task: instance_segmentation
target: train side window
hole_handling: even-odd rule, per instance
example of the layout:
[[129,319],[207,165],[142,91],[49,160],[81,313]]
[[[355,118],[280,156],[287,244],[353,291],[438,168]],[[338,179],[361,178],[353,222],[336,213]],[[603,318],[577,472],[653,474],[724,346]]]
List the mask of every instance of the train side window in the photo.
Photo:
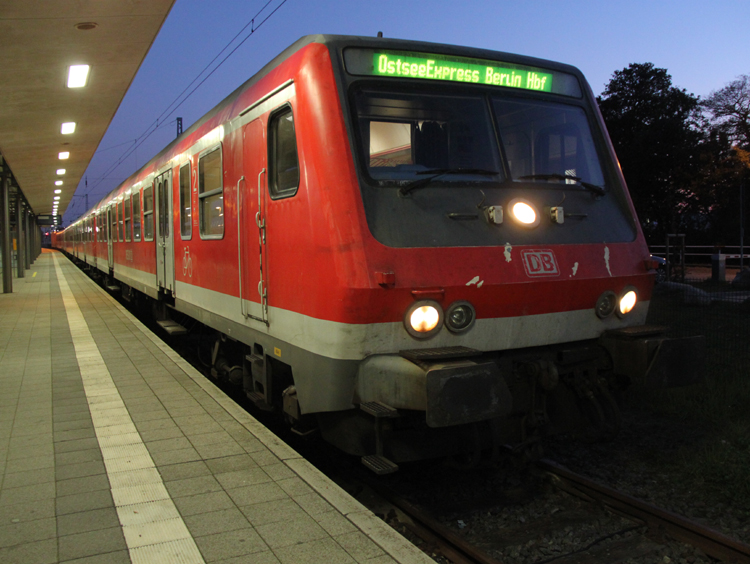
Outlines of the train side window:
[[191,194],[191,172],[190,161],[180,168],[179,179],[180,211],[180,222],[181,238],[188,240],[192,238],[192,217]]
[[124,203],[120,201],[117,205],[118,215],[118,238],[119,242],[124,242],[124,219],[123,215],[124,209]]
[[206,239],[217,239],[223,237],[224,229],[224,215],[222,169],[222,159],[221,144],[200,157],[198,167],[199,183],[198,188],[200,227],[200,237]]
[[110,235],[112,242],[117,242],[117,206],[116,202],[112,204],[111,213],[111,226]]
[[141,220],[140,197],[140,191],[133,193],[132,200],[132,209],[133,231],[133,241],[141,241]]
[[276,199],[294,196],[298,189],[300,177],[296,137],[292,108],[288,106],[271,116],[269,127],[269,192],[272,199]]
[[124,225],[125,241],[130,242],[131,240],[131,233],[132,229],[131,216],[132,211],[131,204],[131,198],[129,197],[124,200]]
[[144,241],[153,241],[154,235],[154,219],[153,214],[154,210],[153,199],[153,183],[144,188],[143,193],[143,235]]

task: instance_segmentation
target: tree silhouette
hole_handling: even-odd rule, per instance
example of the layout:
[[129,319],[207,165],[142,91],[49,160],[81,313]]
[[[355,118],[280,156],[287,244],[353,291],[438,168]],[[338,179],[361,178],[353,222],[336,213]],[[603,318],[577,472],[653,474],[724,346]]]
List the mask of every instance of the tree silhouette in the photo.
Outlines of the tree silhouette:
[[673,86],[671,77],[665,69],[657,68],[651,63],[634,63],[622,70],[616,71],[601,96],[597,99],[617,154],[640,220],[646,233],[652,240],[661,242],[664,235],[677,227],[685,210],[695,196],[693,182],[702,165],[700,155],[704,139],[705,121],[700,111],[699,98]]

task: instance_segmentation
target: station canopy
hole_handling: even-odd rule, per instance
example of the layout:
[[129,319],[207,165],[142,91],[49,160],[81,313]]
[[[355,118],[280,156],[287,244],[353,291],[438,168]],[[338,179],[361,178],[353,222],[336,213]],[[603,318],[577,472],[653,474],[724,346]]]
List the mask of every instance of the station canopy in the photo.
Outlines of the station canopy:
[[[52,213],[54,190],[61,189],[58,214],[64,213],[90,161],[175,0],[83,0],[67,1],[45,0],[0,0],[0,51],[3,55],[0,76],[0,154],[36,215]],[[84,87],[68,88],[69,68],[78,65],[88,65],[90,69]],[[74,133],[63,133],[63,124],[76,123]],[[68,159],[60,160],[60,153],[69,153]]]

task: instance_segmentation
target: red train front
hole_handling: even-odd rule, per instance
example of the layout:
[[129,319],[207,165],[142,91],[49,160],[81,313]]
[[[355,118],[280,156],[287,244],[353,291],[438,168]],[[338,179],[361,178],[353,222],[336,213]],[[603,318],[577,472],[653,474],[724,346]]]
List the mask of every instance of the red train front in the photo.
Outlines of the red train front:
[[142,296],[189,315],[215,330],[214,373],[240,383],[259,407],[280,410],[301,433],[319,427],[324,437],[381,473],[395,469],[393,462],[473,452],[508,442],[532,452],[544,434],[588,428],[604,434],[615,431],[619,417],[614,394],[636,378],[662,385],[680,384],[673,359],[696,343],[666,340],[654,328],[644,327],[653,280],[648,251],[593,97],[580,72],[569,66],[515,55],[441,45],[370,38],[311,36],[299,40],[104,200],[65,235],[66,248],[118,283],[127,295]]

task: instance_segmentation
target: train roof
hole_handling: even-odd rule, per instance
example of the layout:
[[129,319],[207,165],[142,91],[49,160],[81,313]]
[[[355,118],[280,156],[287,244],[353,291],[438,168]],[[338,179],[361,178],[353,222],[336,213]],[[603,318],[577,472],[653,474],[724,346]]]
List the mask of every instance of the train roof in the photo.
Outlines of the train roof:
[[178,137],[167,145],[146,163],[98,201],[95,205],[81,215],[80,219],[73,222],[72,225],[85,218],[98,209],[124,187],[133,185],[144,169],[152,167],[166,155],[171,153],[176,145],[194,133],[215,116],[235,104],[240,95],[262,79],[283,62],[304,47],[314,43],[323,44],[333,51],[341,52],[345,47],[382,48],[406,51],[423,52],[490,60],[501,60],[505,62],[539,67],[575,75],[585,83],[582,73],[575,67],[567,64],[516,54],[480,48],[392,38],[323,34],[314,34],[301,37],[265,65],[251,77],[239,86],[218,104],[197,120]]

